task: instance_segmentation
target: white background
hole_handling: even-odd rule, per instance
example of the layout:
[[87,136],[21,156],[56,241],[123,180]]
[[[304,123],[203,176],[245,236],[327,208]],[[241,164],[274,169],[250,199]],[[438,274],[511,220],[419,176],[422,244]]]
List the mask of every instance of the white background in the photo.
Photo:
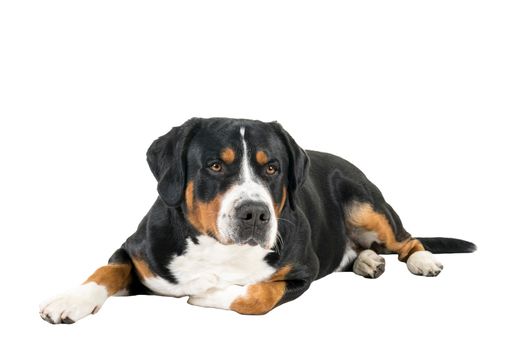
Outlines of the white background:
[[[377,2],[321,1],[210,1],[187,1],[184,5],[166,1],[103,1],[3,1],[0,6],[0,148],[2,164],[0,175],[1,255],[1,348],[87,349],[100,348],[202,348],[255,349],[292,348],[428,349],[474,347],[522,348],[523,306],[523,197],[523,127],[525,87],[524,12],[517,2],[501,1],[395,1]],[[387,272],[377,280],[366,280],[353,274],[335,274],[313,284],[302,297],[261,317],[240,316],[232,312],[190,306],[182,299],[154,297],[111,298],[97,315],[70,326],[53,326],[41,320],[37,311],[41,299],[80,283],[131,234],[156,197],[156,185],[145,161],[146,149],[155,138],[192,116],[245,117],[280,121],[303,147],[333,152],[354,162],[376,183],[404,221],[408,230],[416,236],[446,235],[472,240],[480,246],[476,254],[440,256],[446,268],[438,278],[415,277],[393,257],[387,257]]]

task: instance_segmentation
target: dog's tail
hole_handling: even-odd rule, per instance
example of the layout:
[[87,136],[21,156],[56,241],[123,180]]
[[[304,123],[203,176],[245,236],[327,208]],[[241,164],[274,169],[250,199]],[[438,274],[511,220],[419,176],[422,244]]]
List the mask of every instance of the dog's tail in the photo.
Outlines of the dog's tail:
[[464,240],[452,238],[434,237],[425,237],[423,238],[417,238],[423,245],[425,249],[431,252],[436,254],[453,253],[470,253],[478,250],[475,244]]

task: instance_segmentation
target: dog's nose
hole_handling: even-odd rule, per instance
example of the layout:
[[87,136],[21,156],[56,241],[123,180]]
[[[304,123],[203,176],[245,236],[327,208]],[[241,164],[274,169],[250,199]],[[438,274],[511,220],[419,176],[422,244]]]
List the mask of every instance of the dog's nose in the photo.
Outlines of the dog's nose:
[[270,220],[270,212],[266,204],[260,202],[250,201],[251,202],[246,202],[239,206],[237,210],[237,217],[242,224],[246,226],[252,226],[260,227],[264,226],[268,224]]

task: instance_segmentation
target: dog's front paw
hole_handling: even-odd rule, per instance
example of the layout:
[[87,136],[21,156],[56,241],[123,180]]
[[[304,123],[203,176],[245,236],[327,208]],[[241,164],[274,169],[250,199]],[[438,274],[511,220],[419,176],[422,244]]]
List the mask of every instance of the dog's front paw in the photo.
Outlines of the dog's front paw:
[[53,324],[58,324],[62,323],[69,324],[73,323],[83,318],[88,315],[96,313],[101,307],[107,298],[108,294],[106,288],[93,282],[91,282],[80,286],[70,291],[52,298],[44,302],[40,306],[40,316],[45,320]]
[[189,297],[188,302],[189,304],[197,306],[224,309],[230,309],[230,306],[235,299],[240,296],[245,294],[246,286],[231,285],[224,289],[211,289],[200,295],[193,295]]
[[413,274],[431,277],[439,275],[443,268],[443,266],[434,256],[431,252],[427,251],[418,251],[409,256],[407,263],[407,267]]

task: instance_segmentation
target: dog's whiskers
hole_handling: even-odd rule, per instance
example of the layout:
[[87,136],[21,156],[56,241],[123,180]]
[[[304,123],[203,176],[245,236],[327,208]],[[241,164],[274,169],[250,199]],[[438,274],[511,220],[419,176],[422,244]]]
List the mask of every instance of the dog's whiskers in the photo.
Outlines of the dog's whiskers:
[[284,243],[283,239],[279,231],[277,231],[276,236],[276,241],[274,245],[275,253],[280,254]]
[[294,224],[292,221],[282,218],[277,218],[277,220],[280,220],[290,223],[290,224],[295,226],[295,222]]

